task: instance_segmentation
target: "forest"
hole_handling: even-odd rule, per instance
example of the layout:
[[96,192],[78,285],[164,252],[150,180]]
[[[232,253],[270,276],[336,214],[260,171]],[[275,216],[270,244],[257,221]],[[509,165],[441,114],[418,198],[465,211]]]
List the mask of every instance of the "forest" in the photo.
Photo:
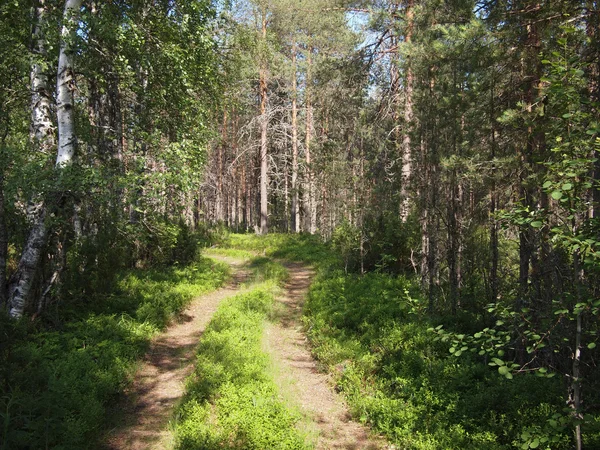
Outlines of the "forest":
[[[600,449],[600,78],[600,1],[584,0],[2,0],[0,8],[0,449],[289,449],[364,448],[321,440],[328,433],[313,429],[289,386],[280,383],[267,337],[289,322],[300,330],[315,365],[373,441],[367,449]],[[114,430],[125,427],[128,402],[139,381],[138,369],[158,338],[186,318],[191,304],[225,289],[233,291],[207,318],[191,349],[185,391],[168,411],[169,444],[124,444]],[[306,278],[305,292],[292,287]]]

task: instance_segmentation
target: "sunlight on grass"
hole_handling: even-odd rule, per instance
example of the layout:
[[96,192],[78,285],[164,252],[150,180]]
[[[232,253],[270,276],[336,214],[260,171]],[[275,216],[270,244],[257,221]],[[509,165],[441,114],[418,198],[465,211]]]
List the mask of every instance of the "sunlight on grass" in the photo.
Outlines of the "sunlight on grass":
[[25,324],[8,321],[0,323],[0,327],[4,332],[0,334],[0,375],[11,387],[0,400],[0,418],[5,426],[0,431],[0,449],[60,448],[67,449],[87,448],[97,438],[108,418],[105,410],[131,382],[137,362],[144,354],[152,337],[178,315],[194,297],[218,288],[229,276],[229,268],[225,265],[204,258],[188,266],[159,270],[131,271],[121,276],[117,291],[111,295],[73,304],[64,311],[64,323],[53,330],[39,331]]
[[278,290],[277,280],[269,280],[259,284],[251,291],[234,297],[222,304],[213,318],[202,339],[198,350],[197,367],[187,384],[187,397],[178,410],[175,430],[177,450],[216,449],[307,449],[303,436],[294,428],[301,417],[283,402],[269,370],[270,360],[262,350],[261,343],[265,321],[271,310]]

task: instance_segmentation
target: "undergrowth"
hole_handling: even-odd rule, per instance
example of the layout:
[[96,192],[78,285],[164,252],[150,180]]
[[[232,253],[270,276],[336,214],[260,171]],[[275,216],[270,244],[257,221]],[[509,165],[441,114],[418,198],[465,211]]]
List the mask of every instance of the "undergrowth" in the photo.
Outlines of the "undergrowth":
[[[517,448],[540,448],[563,449],[572,448],[572,437],[569,428],[554,425],[564,409],[564,388],[559,378],[541,378],[523,373],[510,381],[486,364],[485,360],[475,354],[464,355],[459,359],[449,354],[449,344],[439,341],[427,330],[442,323],[467,332],[478,327],[476,315],[430,317],[426,310],[428,302],[422,297],[418,283],[410,279],[382,273],[372,273],[362,276],[346,274],[343,270],[343,261],[316,238],[308,236],[270,235],[266,238],[244,235],[228,235],[221,245],[261,252],[265,255],[283,257],[311,264],[317,268],[318,275],[310,290],[304,313],[304,321],[314,354],[323,368],[332,374],[338,389],[345,395],[354,417],[382,433],[399,448],[425,450],[454,449],[495,450]],[[542,442],[544,435],[556,440],[551,444]]]
[[117,290],[108,296],[75,301],[61,305],[60,310],[46,317],[46,322],[13,322],[0,315],[0,386],[2,393],[0,400],[0,449],[92,449],[106,422],[107,409],[130,382],[136,362],[145,352],[152,336],[167,325],[189,302],[193,297],[219,287],[228,276],[228,267],[204,258],[188,266],[158,270],[132,271],[120,276],[117,285]]
[[[305,312],[305,319],[314,354],[326,369],[334,373],[338,387],[346,396],[354,416],[385,435],[401,448],[422,450],[453,449],[494,450],[521,447],[521,436],[528,429],[542,429],[556,410],[562,407],[561,386],[557,380],[524,375],[509,381],[475,359],[449,359],[447,345],[434,341],[432,334],[426,330],[432,325],[426,318],[424,303],[414,296],[419,290],[407,279],[380,274],[369,274],[362,277],[339,274],[319,278],[312,286]],[[552,448],[570,448],[569,436],[564,434]]]
[[198,350],[197,365],[195,371],[188,381],[186,398],[178,410],[175,424],[176,448],[181,450],[240,449],[268,450],[273,449],[307,449],[303,436],[294,428],[300,417],[289,409],[281,398],[269,370],[269,358],[260,348],[266,318],[271,314],[278,285],[287,278],[287,273],[281,265],[266,258],[257,258],[250,263],[255,279],[261,282],[250,291],[229,299],[220,306],[203,336]]

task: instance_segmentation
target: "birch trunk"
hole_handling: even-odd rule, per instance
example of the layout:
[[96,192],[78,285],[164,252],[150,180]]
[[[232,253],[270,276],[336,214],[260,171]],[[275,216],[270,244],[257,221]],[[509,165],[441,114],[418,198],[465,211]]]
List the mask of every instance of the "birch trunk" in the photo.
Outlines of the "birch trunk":
[[8,302],[6,284],[8,245],[8,235],[6,226],[4,202],[4,174],[0,172],[0,309],[3,309]]
[[[57,108],[59,137],[56,167],[60,169],[71,164],[75,154],[76,140],[73,111],[73,96],[74,82],[72,62],[73,50],[72,40],[76,30],[82,0],[68,0],[65,5],[63,25],[62,29],[57,77]],[[41,261],[42,251],[47,241],[48,229],[46,224],[47,206],[43,200],[31,201],[28,210],[28,216],[30,217],[31,229],[9,289],[10,307],[10,317],[19,318],[23,315],[32,291],[35,276]],[[54,134],[50,109],[50,91],[47,77],[44,73],[43,64],[38,60],[32,66],[31,75],[32,97],[32,122],[31,133],[34,146],[40,152],[49,153],[54,145]],[[34,43],[34,52],[42,61],[46,56],[46,41],[43,32],[46,21],[45,1],[40,1],[35,9],[36,19],[33,31]]]
[[[54,130],[51,114],[51,92],[49,88],[48,78],[44,70],[44,62],[47,58],[47,42],[43,31],[47,21],[45,0],[40,0],[34,10],[34,26],[32,32],[34,61],[31,68],[30,78],[31,90],[31,121],[30,138],[35,151],[45,154],[49,154],[55,145]],[[35,273],[39,265],[42,250],[47,238],[47,231],[45,223],[46,205],[40,198],[30,200],[28,207],[28,216],[30,224],[29,234],[16,270],[10,281],[8,296],[10,316],[14,318],[20,318],[23,314],[32,289]]]
[[77,27],[79,12],[83,0],[67,0],[65,5],[62,28],[56,89],[57,97],[58,141],[58,152],[56,162],[56,168],[62,168],[72,164],[76,152],[77,140],[75,132],[74,109],[73,95],[75,86],[75,80],[73,68],[74,40]]

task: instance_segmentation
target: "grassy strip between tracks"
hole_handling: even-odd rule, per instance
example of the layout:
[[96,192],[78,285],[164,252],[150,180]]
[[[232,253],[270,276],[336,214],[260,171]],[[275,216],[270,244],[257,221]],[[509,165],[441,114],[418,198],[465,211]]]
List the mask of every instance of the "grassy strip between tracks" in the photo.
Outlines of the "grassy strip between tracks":
[[195,371],[188,381],[186,397],[178,410],[175,424],[176,448],[182,450],[209,449],[307,449],[302,434],[295,428],[301,416],[286,405],[279,393],[271,372],[269,358],[263,351],[261,345],[265,323],[272,311],[280,283],[286,279],[288,273],[283,266],[267,258],[260,257],[252,260],[249,266],[253,271],[255,284],[248,290],[224,302],[214,316],[200,343]]

